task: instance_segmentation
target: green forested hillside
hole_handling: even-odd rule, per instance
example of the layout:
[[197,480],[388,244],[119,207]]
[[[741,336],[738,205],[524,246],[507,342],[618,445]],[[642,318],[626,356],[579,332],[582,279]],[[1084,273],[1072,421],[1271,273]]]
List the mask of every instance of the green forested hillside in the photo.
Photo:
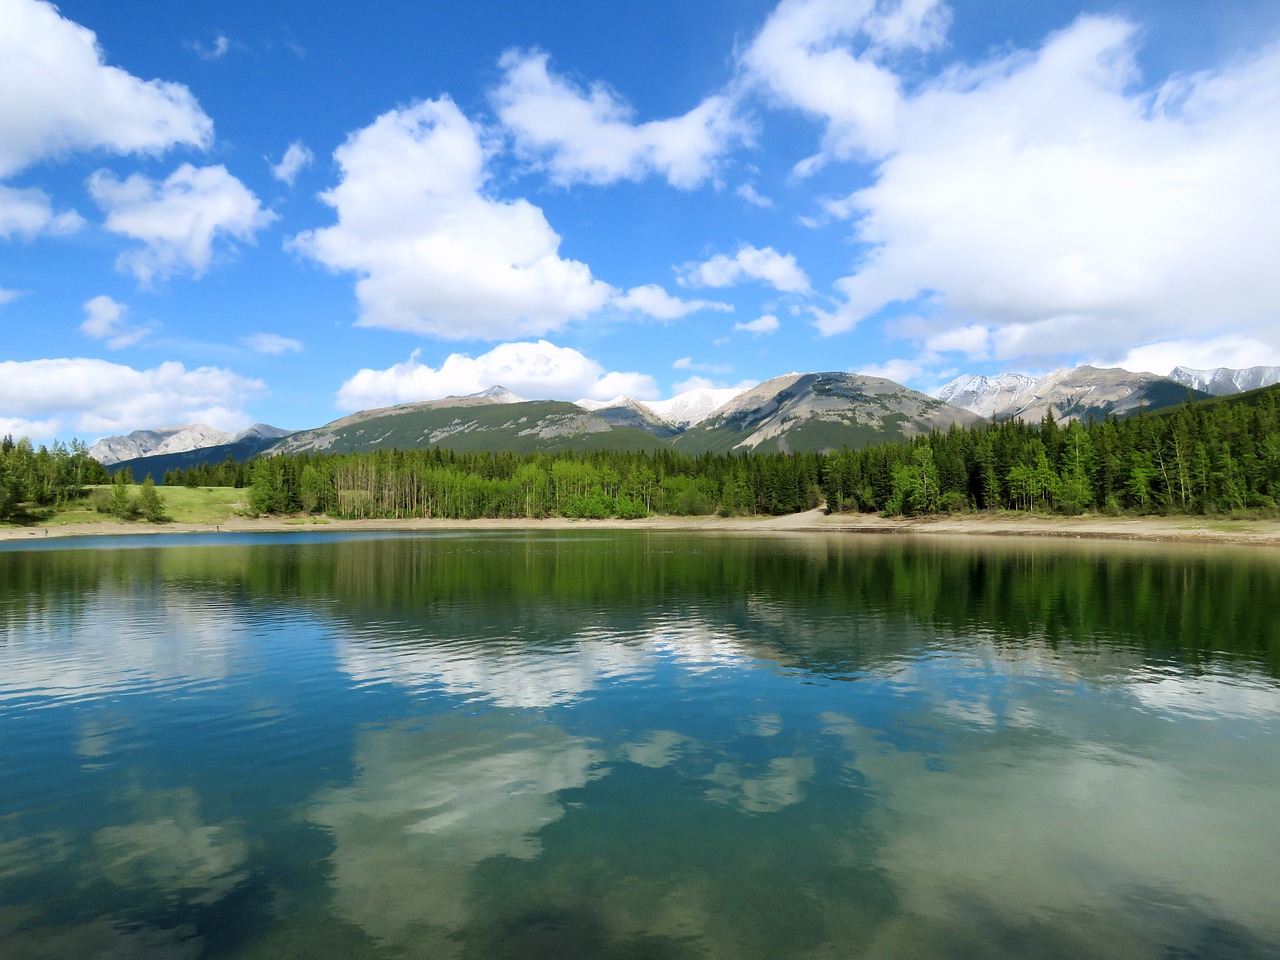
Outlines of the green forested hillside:
[[1038,424],[1010,421],[950,429],[914,439],[828,454],[701,454],[695,457],[669,451],[599,451],[577,454],[462,453],[443,449],[275,457],[166,475],[165,483],[236,484],[250,487],[253,509],[265,512],[308,511],[352,517],[626,517],[656,514],[781,514],[811,508],[824,496],[831,510],[915,514],[975,509],[1083,512],[1209,513],[1276,508],[1280,502],[1280,390],[1272,388],[1236,401],[1189,403],[1168,413],[1062,427],[1050,416]]
[[[168,471],[164,484],[247,487],[247,502],[254,511],[326,513],[343,517],[637,517],[653,514],[782,514],[811,508],[824,499],[832,510],[909,514],[992,509],[1062,512],[1216,513],[1280,509],[1280,386],[1231,397],[1191,403],[1158,413],[1062,427],[1050,415],[1037,425],[1015,420],[933,432],[913,439],[830,453],[682,454],[669,449],[538,452],[381,449],[371,453],[304,453]],[[0,447],[0,520],[24,509],[53,507],[79,496],[85,485],[105,480],[105,472],[79,445],[34,449],[29,442],[6,439]]]
[[1086,425],[1075,422],[1064,428],[1049,417],[1037,425],[1017,420],[931,435],[906,444],[888,444],[832,455],[823,464],[823,488],[833,509],[898,513],[924,513],[960,508],[1046,510],[1070,513],[1094,510],[1204,513],[1277,508],[1280,494],[1280,389],[1273,387],[1239,397],[1195,402],[1159,412]]
[[655,449],[663,445],[662,439],[639,428],[613,425],[573,404],[559,401],[526,401],[462,406],[421,405],[410,409],[395,408],[372,415],[348,418],[317,429],[295,434],[278,445],[279,452],[325,451],[335,453],[370,452],[391,447],[405,450],[441,446],[460,452],[502,450],[520,453],[598,450],[605,447],[620,450]]

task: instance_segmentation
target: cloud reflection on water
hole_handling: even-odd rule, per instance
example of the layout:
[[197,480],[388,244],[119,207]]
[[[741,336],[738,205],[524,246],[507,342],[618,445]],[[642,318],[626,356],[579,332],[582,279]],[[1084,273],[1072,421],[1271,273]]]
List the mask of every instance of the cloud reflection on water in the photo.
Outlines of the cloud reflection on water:
[[[1258,768],[1259,754],[1240,749],[1249,730],[1232,731],[1227,720],[1207,714],[1175,724],[1130,708],[1149,688],[1138,668],[1081,699],[1073,689],[1078,666],[1059,673],[1048,656],[1032,671],[1025,656],[1002,662],[981,647],[943,664],[923,662],[887,678],[910,698],[889,730],[850,713],[828,712],[826,733],[842,743],[847,765],[881,798],[867,822],[879,837],[877,860],[921,931],[945,931],[946,940],[990,944],[999,931],[1038,930],[1038,940],[1085,953],[1155,957],[1150,930],[1179,920],[1190,939],[1233,926],[1280,949],[1280,923],[1273,892],[1280,887],[1280,833],[1256,829],[1272,817],[1280,759],[1269,753],[1269,766]],[[1165,676],[1158,688],[1169,704],[1202,703],[1223,692],[1213,679]],[[895,925],[885,937],[902,935]]]
[[408,721],[360,733],[354,756],[358,772],[352,784],[322,792],[307,815],[330,832],[334,846],[332,860],[336,910],[380,941],[400,947],[412,945],[430,955],[451,955],[459,947],[453,936],[469,922],[469,884],[476,866],[489,857],[533,858],[541,851],[538,831],[565,815],[559,792],[583,786],[604,773],[602,754],[589,743],[545,724],[524,728],[507,714],[493,713],[478,725],[450,719],[425,725]]

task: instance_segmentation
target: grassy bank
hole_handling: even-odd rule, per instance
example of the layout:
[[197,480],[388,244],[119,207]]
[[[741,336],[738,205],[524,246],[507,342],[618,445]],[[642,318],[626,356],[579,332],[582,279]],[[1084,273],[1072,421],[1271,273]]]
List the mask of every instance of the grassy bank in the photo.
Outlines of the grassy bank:
[[[168,522],[201,525],[217,525],[235,516],[244,515],[247,509],[247,491],[241,488],[227,487],[158,487]],[[111,517],[95,509],[93,503],[95,491],[112,491],[111,485],[87,487],[83,496],[59,508],[29,509],[18,514],[9,522],[0,524],[0,528],[54,527],[73,526],[110,521]],[[127,487],[131,499],[139,498],[141,486],[135,484]],[[132,525],[146,526],[146,521],[139,519],[126,522]]]
[[[312,529],[425,531],[447,529],[485,530],[508,529],[528,530],[597,528],[795,533],[937,535],[971,537],[1009,536],[1250,544],[1280,546],[1280,520],[1273,515],[1063,516],[1011,511],[973,512],[905,518],[814,510],[774,517],[654,516],[637,520],[577,520],[565,518],[500,520],[390,519],[354,520],[305,515],[253,515],[247,510],[248,489],[229,487],[161,487],[167,522],[122,521],[94,510],[90,501],[94,488],[62,510],[32,513],[13,523],[0,523],[0,540],[68,536],[179,532],[262,532]],[[141,488],[134,484],[129,493],[136,496]]]

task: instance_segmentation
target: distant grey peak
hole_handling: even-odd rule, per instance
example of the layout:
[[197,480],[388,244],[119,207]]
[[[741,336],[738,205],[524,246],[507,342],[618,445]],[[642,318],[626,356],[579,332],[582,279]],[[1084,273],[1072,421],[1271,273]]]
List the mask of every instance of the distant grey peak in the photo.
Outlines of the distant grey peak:
[[1204,391],[1216,396],[1229,395],[1280,383],[1280,366],[1258,366],[1240,369],[1223,367],[1207,369],[1200,369],[1177,366],[1169,374],[1170,379],[1195,389]]
[[471,396],[490,399],[496,403],[519,403],[526,402],[525,398],[515,393],[500,385],[494,385],[489,388]]
[[104,437],[89,447],[87,453],[92,457],[105,465],[147,456],[182,452],[229,442],[232,436],[205,424],[191,424],[153,429],[137,430],[122,436]]
[[[500,385],[494,385],[486,389],[472,394],[460,395],[451,394],[436,401],[424,401],[428,402],[435,402],[455,400],[487,400],[494,403],[517,403],[526,402],[526,399]],[[396,406],[409,408],[416,405],[415,403],[397,404]]]
[[968,410],[985,418],[1011,406],[1015,406],[1031,396],[1037,387],[1037,381],[1029,376],[1017,373],[1007,373],[989,377],[981,375],[964,374],[949,382],[932,394],[938,399],[953,406]]
[[169,437],[154,450],[152,454],[165,454],[178,453],[232,442],[233,435],[205,424],[195,424],[183,429]]
[[248,439],[278,439],[289,435],[296,431],[287,430],[263,423],[256,423],[235,434],[232,440],[236,442]]

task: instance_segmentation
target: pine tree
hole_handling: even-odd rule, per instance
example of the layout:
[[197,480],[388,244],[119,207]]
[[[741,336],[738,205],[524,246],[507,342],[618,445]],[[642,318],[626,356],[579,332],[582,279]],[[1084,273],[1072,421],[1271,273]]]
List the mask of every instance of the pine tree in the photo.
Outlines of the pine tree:
[[152,523],[162,523],[169,519],[166,510],[164,501],[157,490],[152,478],[149,474],[141,486],[137,504],[137,508],[145,520]]

